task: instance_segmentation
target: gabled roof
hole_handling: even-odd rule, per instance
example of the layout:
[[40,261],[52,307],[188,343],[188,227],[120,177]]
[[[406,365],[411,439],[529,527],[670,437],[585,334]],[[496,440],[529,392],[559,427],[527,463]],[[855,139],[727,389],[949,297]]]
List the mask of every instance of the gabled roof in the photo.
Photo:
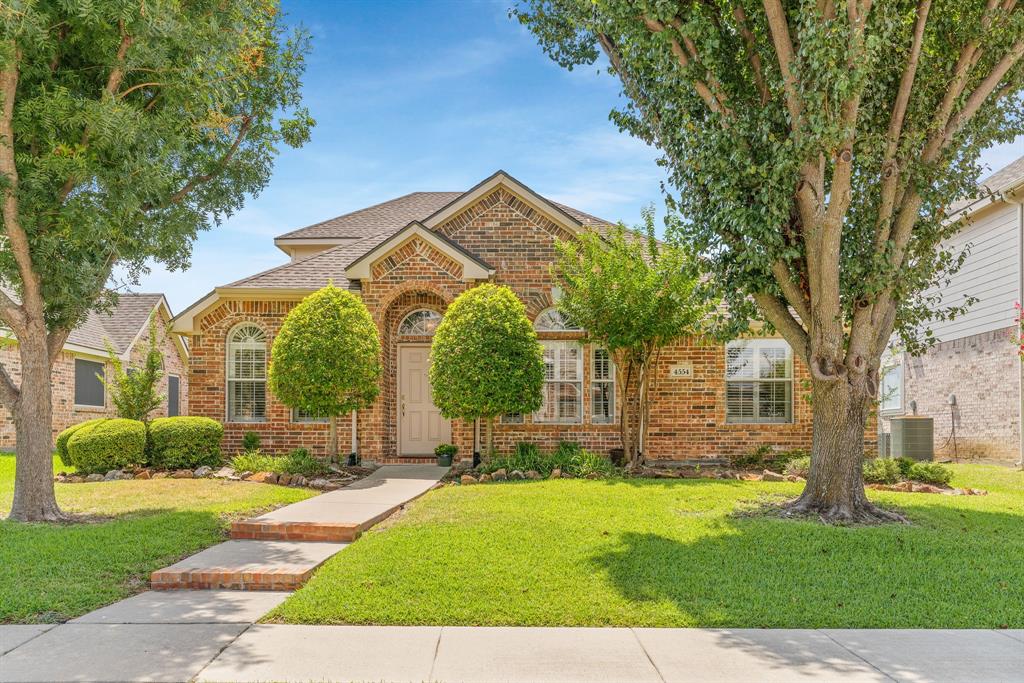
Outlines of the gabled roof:
[[1002,200],[1004,193],[1015,194],[1015,190],[1024,185],[1024,155],[979,182],[976,196],[955,201],[950,206],[947,212],[949,216],[962,212],[957,218],[962,218],[970,215],[987,206],[994,201]]
[[487,263],[442,234],[431,230],[418,221],[413,221],[406,226],[364,253],[351,263],[345,271],[347,277],[354,280],[371,279],[371,265],[378,259],[412,239],[418,237],[463,266],[463,279],[484,279],[494,272],[494,268]]

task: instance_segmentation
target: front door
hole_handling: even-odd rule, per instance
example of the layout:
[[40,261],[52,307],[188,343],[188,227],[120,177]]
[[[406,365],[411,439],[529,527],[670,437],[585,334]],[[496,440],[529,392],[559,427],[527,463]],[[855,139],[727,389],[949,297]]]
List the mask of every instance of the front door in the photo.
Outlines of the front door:
[[399,447],[401,455],[431,455],[438,444],[450,442],[451,436],[451,426],[449,421],[444,419],[434,405],[428,376],[429,354],[429,346],[404,345],[399,347]]

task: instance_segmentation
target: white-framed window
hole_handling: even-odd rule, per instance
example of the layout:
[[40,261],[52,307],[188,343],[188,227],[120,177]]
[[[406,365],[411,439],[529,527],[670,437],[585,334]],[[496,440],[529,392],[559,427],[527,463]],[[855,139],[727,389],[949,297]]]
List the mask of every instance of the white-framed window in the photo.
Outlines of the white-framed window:
[[102,361],[94,361],[76,357],[74,365],[75,374],[74,395],[74,404],[77,406],[93,408],[105,408],[105,387],[104,383],[105,365]]
[[435,311],[427,309],[421,309],[409,313],[400,323],[398,332],[399,336],[433,336],[439,323],[440,323],[442,316]]
[[594,347],[592,353],[591,376],[591,418],[593,423],[603,424],[615,422],[615,374],[614,363],[607,349]]
[[545,374],[542,407],[533,415],[533,423],[582,423],[582,402],[583,350],[581,345],[575,341],[542,340]]
[[525,423],[524,416],[522,413],[509,413],[501,416],[501,423],[505,424],[520,425]]
[[267,342],[266,333],[258,326],[252,323],[241,323],[229,332],[227,340],[227,371],[228,411],[227,418],[229,422],[263,422],[266,418],[266,388]]
[[902,359],[902,353],[893,353],[884,359],[880,372],[879,391],[879,411],[884,412],[897,412],[903,410],[904,376],[904,371]]
[[536,317],[534,324],[535,330],[539,332],[550,332],[581,331],[581,328],[565,318],[565,316],[556,308],[551,307],[544,310]]
[[791,348],[785,341],[774,339],[743,339],[727,343],[726,351],[726,421],[732,423],[787,423],[793,421],[793,361]]

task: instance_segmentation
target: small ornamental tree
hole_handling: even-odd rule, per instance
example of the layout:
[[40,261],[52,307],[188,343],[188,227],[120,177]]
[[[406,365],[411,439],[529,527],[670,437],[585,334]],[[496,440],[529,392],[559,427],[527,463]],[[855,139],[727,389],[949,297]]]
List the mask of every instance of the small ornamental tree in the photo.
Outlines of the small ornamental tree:
[[522,303],[508,287],[491,284],[482,284],[463,293],[449,306],[434,335],[431,351],[429,375],[435,403],[444,417],[468,420],[485,419],[487,427],[487,453],[493,453],[493,418],[506,413],[530,413],[541,407],[544,366],[542,349]]
[[289,312],[273,342],[269,372],[270,389],[279,400],[287,406],[314,416],[327,416],[330,422],[328,453],[333,460],[338,455],[337,416],[369,406],[379,393],[381,347],[376,326],[362,301],[349,292],[329,284],[322,289],[308,296]]
[[[158,385],[163,375],[163,358],[155,315],[149,321],[149,336],[146,350],[141,366],[125,369],[122,360],[108,343],[108,360],[113,369],[113,378],[109,381],[102,377],[103,382],[109,392],[118,417],[146,422],[150,413],[158,408],[164,399],[158,390]],[[165,329],[163,333],[165,338],[169,331]]]
[[615,365],[616,385],[622,390],[619,405],[621,438],[627,462],[633,467],[642,463],[640,448],[647,431],[650,400],[658,382],[657,368],[661,349],[680,337],[700,334],[712,306],[706,288],[702,286],[699,260],[684,248],[660,244],[654,239],[654,210],[648,209],[643,212],[645,238],[620,226],[603,235],[593,231],[583,232],[578,239],[556,242],[558,258],[553,267],[554,275],[560,280],[564,293],[557,306],[568,319],[585,329],[589,340],[606,348]]

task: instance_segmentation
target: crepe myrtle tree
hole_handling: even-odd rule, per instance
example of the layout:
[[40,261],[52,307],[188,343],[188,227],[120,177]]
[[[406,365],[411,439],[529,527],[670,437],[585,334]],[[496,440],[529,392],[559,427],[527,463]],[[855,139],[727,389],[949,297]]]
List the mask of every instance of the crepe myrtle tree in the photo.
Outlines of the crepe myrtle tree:
[[606,349],[615,366],[615,386],[620,387],[619,420],[622,443],[626,461],[633,467],[642,464],[640,446],[644,442],[649,422],[650,399],[659,379],[656,371],[662,348],[683,336],[697,336],[704,332],[705,322],[714,306],[710,281],[702,277],[701,261],[684,246],[659,243],[655,238],[653,207],[643,210],[644,225],[642,230],[630,232],[620,225],[607,232],[585,231],[576,239],[556,242],[557,259],[551,270],[564,290],[557,306],[569,319],[587,331],[587,338]]
[[542,348],[522,302],[508,287],[487,283],[470,289],[458,296],[447,309],[434,334],[430,355],[429,377],[435,403],[444,418],[470,420],[485,419],[487,428],[487,456],[494,452],[494,417],[510,413],[530,413],[541,407],[545,371]]
[[301,105],[300,82],[308,41],[302,32],[286,34],[276,0],[201,0],[185,3],[162,0],[100,0],[38,3],[17,1],[0,3],[0,197],[3,237],[0,241],[0,318],[18,340],[20,380],[12,367],[0,367],[0,402],[13,414],[17,443],[16,481],[10,519],[26,521],[59,520],[64,517],[55,502],[52,482],[51,369],[69,334],[91,310],[112,304],[111,275],[115,266],[129,284],[153,261],[173,270],[187,267],[195,235],[240,208],[246,195],[255,195],[267,184],[278,145],[300,146],[307,140],[313,121]]
[[669,238],[690,243],[711,259],[738,334],[751,318],[764,320],[789,342],[810,369],[813,413],[813,465],[803,494],[790,504],[791,511],[817,514],[827,521],[899,519],[866,500],[861,473],[865,421],[877,393],[880,356],[895,331],[909,351],[919,351],[930,339],[926,323],[958,314],[964,301],[942,303],[932,295],[964,259],[941,245],[958,227],[944,212],[952,200],[973,193],[980,151],[992,144],[1012,140],[1024,130],[1020,92],[1024,75],[1024,9],[1014,0],[847,0],[722,0],[526,0],[513,11],[557,62],[568,68],[595,62],[602,51],[628,102],[611,116],[620,127],[660,149],[674,190],[672,199],[687,219]]
[[326,287],[308,296],[287,314],[273,342],[269,372],[270,389],[279,400],[290,408],[301,410],[312,416],[327,416],[330,423],[328,455],[334,461],[338,456],[337,416],[372,405],[378,394],[381,371],[381,346],[376,325],[364,303],[353,294],[329,283]]

